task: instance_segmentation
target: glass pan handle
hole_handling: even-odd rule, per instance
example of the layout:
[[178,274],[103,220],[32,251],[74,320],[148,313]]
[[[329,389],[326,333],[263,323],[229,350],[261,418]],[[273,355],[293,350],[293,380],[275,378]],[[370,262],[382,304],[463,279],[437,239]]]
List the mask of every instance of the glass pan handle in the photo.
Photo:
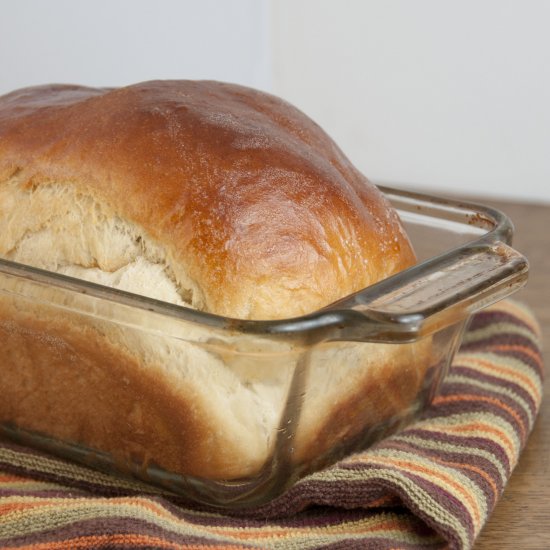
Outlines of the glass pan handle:
[[513,293],[526,283],[528,269],[528,263],[525,257],[515,250],[502,242],[482,242],[478,241],[429,260],[374,285],[328,308],[339,309],[350,308],[382,323],[399,324],[405,332],[427,333],[465,318],[470,314]]

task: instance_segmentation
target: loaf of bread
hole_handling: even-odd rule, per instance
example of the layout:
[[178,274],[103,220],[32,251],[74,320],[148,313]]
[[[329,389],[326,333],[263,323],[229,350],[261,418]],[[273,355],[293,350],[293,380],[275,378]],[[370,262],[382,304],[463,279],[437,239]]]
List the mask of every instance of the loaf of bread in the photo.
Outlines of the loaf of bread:
[[[282,319],[312,312],[413,264],[416,259],[397,215],[379,191],[356,170],[330,138],[305,115],[277,97],[239,86],[215,82],[154,81],[112,90],[59,85],[28,88],[0,97],[0,254],[2,258],[222,316],[241,319]],[[299,351],[268,341],[261,359],[252,348],[231,352],[221,347],[196,345],[191,336],[165,338],[157,331],[141,332],[105,321],[108,311],[76,314],[47,306],[49,289],[27,301],[15,300],[17,282],[3,291],[0,303],[0,336],[3,348],[0,363],[0,421],[111,454],[117,462],[138,461],[181,474],[216,479],[233,479],[256,475],[272,457]],[[425,353],[416,345],[398,347],[353,343],[321,347],[304,380],[306,390],[299,425],[293,432],[292,460],[300,464],[324,454],[342,437],[353,437],[415,400],[423,373],[418,371]]]

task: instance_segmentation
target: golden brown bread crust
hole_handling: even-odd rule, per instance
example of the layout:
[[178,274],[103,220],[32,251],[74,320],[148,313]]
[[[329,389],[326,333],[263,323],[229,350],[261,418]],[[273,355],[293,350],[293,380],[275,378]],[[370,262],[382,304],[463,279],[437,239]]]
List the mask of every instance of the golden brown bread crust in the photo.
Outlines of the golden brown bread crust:
[[[87,209],[87,226],[96,214],[103,222],[120,217],[122,227],[163,251],[158,260],[181,287],[191,279],[195,305],[213,313],[240,318],[281,318],[311,312],[413,264],[414,254],[396,215],[379,192],[353,167],[327,135],[306,116],[276,97],[221,82],[148,82],[113,91],[61,85],[24,89],[0,98],[0,196],[7,201],[28,201],[41,210],[44,198],[50,197],[51,215],[61,219],[74,204]],[[114,330],[89,319],[74,319],[60,311],[23,308],[8,300],[0,305],[0,336],[3,340],[0,420],[111,453],[119,463],[135,458],[175,472],[215,479],[230,479],[257,474],[273,452],[273,440],[259,450],[239,439],[246,429],[226,413],[227,424],[220,426],[216,399],[209,403],[208,373],[200,379],[192,367],[185,372],[159,364],[169,355],[176,356],[174,342],[162,342],[164,353],[151,360],[152,345],[145,351],[132,348],[132,337],[108,334]],[[427,362],[418,361],[418,349],[408,357],[366,349],[326,359],[328,372],[343,371],[348,360],[356,362],[353,383],[334,387],[329,404],[315,398],[297,433],[293,461],[304,463],[326,453],[339,439],[353,437],[373,421],[384,421],[415,400]],[[0,254],[14,259],[17,239],[0,239]],[[98,255],[81,267],[113,271]],[[266,440],[280,426],[266,422]],[[274,417],[285,401],[274,399]],[[70,233],[79,224],[73,209]],[[293,370],[291,360],[282,369]]]
[[54,182],[75,186],[79,192],[111,206],[120,216],[142,226],[151,238],[165,247],[175,278],[182,269],[197,284],[205,310],[228,316],[244,318],[282,318],[310,312],[414,263],[414,256],[395,214],[378,191],[354,168],[328,136],[315,123],[287,103],[272,96],[235,85],[213,82],[159,81],[112,90],[57,85],[24,89],[0,98],[0,180],[15,174],[30,187]]

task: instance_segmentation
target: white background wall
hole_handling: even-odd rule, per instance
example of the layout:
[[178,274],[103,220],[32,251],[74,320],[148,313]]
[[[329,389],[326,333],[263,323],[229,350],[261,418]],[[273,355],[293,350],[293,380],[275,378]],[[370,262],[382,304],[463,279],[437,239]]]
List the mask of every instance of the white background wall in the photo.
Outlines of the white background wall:
[[73,82],[91,85],[120,85],[153,78],[209,78],[232,81],[272,91],[299,106],[325,128],[370,179],[441,192],[498,196],[550,202],[550,1],[540,0],[240,0],[0,0],[0,94],[27,85],[48,82]]
[[301,107],[324,127],[365,174],[371,179],[459,193],[501,196],[550,201],[550,0],[343,0],[277,0],[275,4],[273,32],[274,91]]
[[51,82],[67,82],[99,86],[128,84],[156,78],[207,78],[238,82],[263,89],[270,86],[271,60],[269,27],[270,7],[268,0],[0,0],[0,94],[23,86]]

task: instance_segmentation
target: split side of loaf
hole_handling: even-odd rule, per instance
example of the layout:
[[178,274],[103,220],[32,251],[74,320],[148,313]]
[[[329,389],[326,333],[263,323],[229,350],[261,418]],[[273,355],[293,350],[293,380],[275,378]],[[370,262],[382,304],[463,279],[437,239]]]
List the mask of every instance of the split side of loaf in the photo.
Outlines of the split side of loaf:
[[[166,81],[145,83],[114,90],[51,85],[21,90],[0,98],[0,255],[5,258],[171,302],[234,318],[274,319],[306,314],[405,268],[416,260],[394,210],[315,123],[286,103],[270,95],[237,86],[213,82]],[[255,474],[270,456],[297,360],[291,349],[276,352],[287,358],[282,366],[271,360],[234,360],[191,343],[137,332],[84,316],[76,319],[37,303],[21,306],[6,297],[0,301],[0,327],[6,342],[0,420],[113,453],[121,462],[135,457],[183,474],[229,479]],[[389,416],[413,401],[419,390],[425,351],[413,346],[405,355],[363,344],[352,352],[332,351],[310,372],[311,386],[296,439],[294,460],[301,462],[327,450],[350,417],[348,432],[356,432],[373,418]],[[384,405],[372,388],[383,388]]]

